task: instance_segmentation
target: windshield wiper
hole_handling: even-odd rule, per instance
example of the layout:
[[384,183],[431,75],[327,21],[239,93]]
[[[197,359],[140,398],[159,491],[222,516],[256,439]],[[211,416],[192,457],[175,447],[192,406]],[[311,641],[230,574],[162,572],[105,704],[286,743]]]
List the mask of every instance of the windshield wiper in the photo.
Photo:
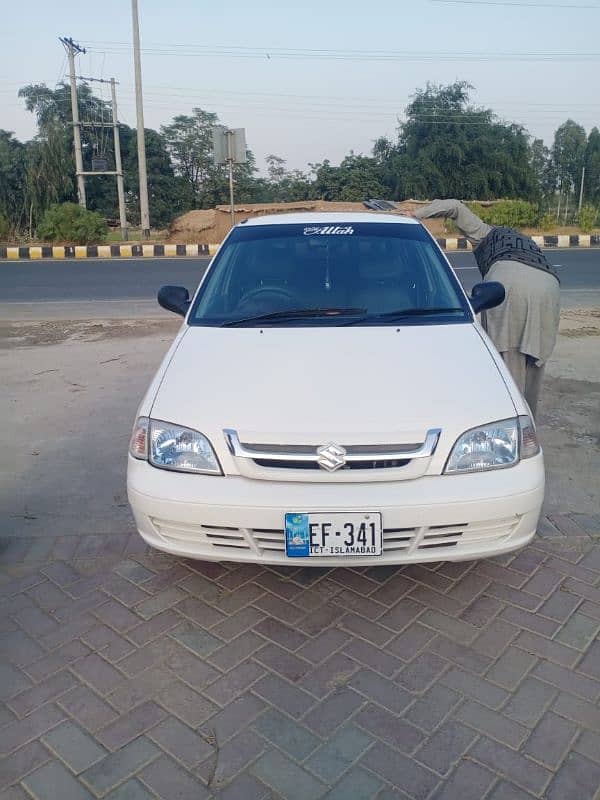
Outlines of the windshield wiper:
[[341,308],[337,307],[323,308],[316,307],[316,308],[285,310],[257,315],[244,318],[227,321],[221,324],[221,327],[226,327],[240,325],[247,323],[256,322],[286,320],[291,320],[305,318],[313,318],[323,316],[341,316],[363,314],[367,313],[365,308]]
[[397,321],[406,318],[456,312],[464,312],[463,307],[439,307],[435,308],[421,308],[399,309],[383,313],[376,313],[368,314],[360,318],[351,320],[341,325],[356,325],[363,322],[380,321]]

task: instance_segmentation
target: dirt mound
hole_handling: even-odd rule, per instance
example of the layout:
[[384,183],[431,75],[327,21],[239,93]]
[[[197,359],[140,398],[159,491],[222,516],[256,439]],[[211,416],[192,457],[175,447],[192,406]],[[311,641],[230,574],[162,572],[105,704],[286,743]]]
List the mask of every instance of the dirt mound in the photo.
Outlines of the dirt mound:
[[[222,205],[210,210],[190,211],[174,220],[169,229],[167,241],[171,243],[220,243],[231,228],[230,206]],[[363,204],[358,202],[334,202],[315,200],[286,203],[242,204],[235,206],[236,222],[261,215],[300,212],[366,212],[367,210]],[[441,220],[432,220],[427,222],[427,226],[436,237],[448,235],[448,231]],[[404,206],[415,206],[415,202],[402,205],[396,213],[401,213]]]

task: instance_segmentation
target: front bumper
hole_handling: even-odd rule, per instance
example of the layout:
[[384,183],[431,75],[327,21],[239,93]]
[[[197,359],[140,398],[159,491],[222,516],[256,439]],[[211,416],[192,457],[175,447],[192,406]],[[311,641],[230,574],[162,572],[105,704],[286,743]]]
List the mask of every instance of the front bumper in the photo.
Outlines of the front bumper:
[[[324,484],[263,481],[237,476],[220,477],[168,472],[128,456],[128,495],[140,535],[153,547],[177,555],[205,560],[231,561],[320,567],[395,564],[448,560],[457,561],[494,556],[520,548],[529,542],[535,534],[544,496],[544,474],[542,454],[511,468],[478,474],[431,476],[403,482]],[[289,558],[285,555],[284,516],[286,512],[370,511],[383,513],[383,555],[375,557]]]

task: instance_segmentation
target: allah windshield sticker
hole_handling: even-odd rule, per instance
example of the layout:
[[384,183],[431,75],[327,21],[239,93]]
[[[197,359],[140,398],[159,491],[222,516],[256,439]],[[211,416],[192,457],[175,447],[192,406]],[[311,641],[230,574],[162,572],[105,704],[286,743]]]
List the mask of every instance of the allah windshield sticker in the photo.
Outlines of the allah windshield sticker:
[[351,225],[343,226],[339,226],[309,226],[304,228],[304,236],[321,235],[351,235],[355,232]]

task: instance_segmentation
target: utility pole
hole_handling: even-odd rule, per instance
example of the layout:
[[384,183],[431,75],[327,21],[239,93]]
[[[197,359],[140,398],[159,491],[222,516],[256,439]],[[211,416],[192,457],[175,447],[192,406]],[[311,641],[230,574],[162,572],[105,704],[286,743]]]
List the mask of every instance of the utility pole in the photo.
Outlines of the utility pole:
[[581,212],[583,201],[584,188],[585,170],[585,166],[583,166],[582,169],[579,200],[579,204],[578,208],[579,212]]
[[132,0],[132,13],[133,35],[135,77],[136,102],[137,137],[140,206],[142,238],[148,239],[150,235],[150,222],[149,213],[146,160],[142,89],[138,8],[138,0]]
[[78,106],[78,102],[74,60],[76,54],[85,53],[86,51],[74,42],[72,38],[58,37],[65,48],[69,59],[70,82],[72,115],[77,183],[78,193],[78,202],[84,208],[86,208],[86,198],[81,141],[81,135]]
[[233,166],[234,160],[233,139],[235,134],[233,130],[226,130],[227,142],[227,149],[229,173],[230,203],[231,223],[232,227],[235,226],[235,216],[234,193]]
[[115,79],[111,77],[111,92],[112,114],[114,137],[115,164],[117,184],[121,233],[123,241],[128,239],[128,232],[125,203],[124,185],[120,145],[120,133],[117,110]]

